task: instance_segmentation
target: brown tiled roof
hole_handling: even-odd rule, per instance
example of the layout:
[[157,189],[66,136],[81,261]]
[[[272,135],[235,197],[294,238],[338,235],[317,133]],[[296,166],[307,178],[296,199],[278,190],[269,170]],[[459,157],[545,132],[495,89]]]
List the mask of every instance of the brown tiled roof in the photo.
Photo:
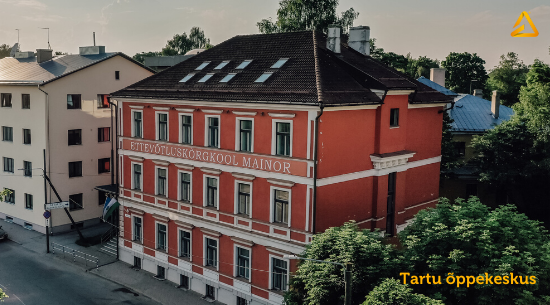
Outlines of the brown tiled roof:
[[[112,94],[116,97],[187,100],[204,100],[222,102],[249,102],[336,106],[349,105],[378,104],[382,103],[382,95],[380,90],[417,90],[416,94],[411,95],[411,103],[424,103],[450,101],[448,97],[396,71],[373,59],[343,45],[341,54],[335,54],[326,48],[326,38],[323,33],[308,31],[301,32],[236,36],[181,63]],[[281,58],[290,58],[280,69],[271,69],[272,65]],[[264,83],[255,83],[256,79],[265,72],[274,72]],[[218,82],[229,73],[238,73],[228,84]],[[244,60],[253,60],[243,71],[234,69]],[[197,83],[206,73],[215,73],[206,83]],[[221,71],[213,69],[224,60],[231,60]],[[197,74],[184,84],[180,82],[186,75],[193,72]],[[211,63],[200,71],[194,71],[205,60]],[[371,89],[377,89],[378,94],[374,93]]]

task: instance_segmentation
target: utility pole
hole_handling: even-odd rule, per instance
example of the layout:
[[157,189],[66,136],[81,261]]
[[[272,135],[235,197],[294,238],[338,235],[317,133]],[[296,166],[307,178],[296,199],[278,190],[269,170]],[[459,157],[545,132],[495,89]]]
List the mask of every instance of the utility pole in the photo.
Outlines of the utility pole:
[[[43,170],[44,190],[44,207],[46,206],[47,202],[47,190],[46,171],[46,151],[44,148],[43,153],[44,162],[43,166]],[[49,242],[49,222],[50,222],[49,218],[47,219],[46,220],[46,233],[47,253],[50,253]],[[50,217],[51,219],[51,214]]]
[[283,258],[292,259],[296,259],[312,261],[320,263],[325,263],[337,265],[344,267],[345,292],[345,296],[344,297],[345,301],[344,305],[351,305],[352,283],[352,276],[351,269],[352,265],[353,264],[349,263],[344,264],[335,262],[319,260],[311,259],[307,258],[299,257],[295,255],[284,255]]

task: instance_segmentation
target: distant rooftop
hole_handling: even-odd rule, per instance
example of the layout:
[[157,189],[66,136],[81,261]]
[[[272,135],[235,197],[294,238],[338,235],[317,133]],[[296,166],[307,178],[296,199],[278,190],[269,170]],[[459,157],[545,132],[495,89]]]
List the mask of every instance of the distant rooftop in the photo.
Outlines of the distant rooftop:
[[505,121],[509,120],[514,113],[513,109],[511,108],[500,104],[499,113],[499,118],[495,119],[492,114],[491,109],[491,101],[482,98],[467,94],[460,94],[455,100],[455,107],[449,111],[449,114],[454,121],[452,124],[452,132],[482,132],[491,129]]
[[27,58],[20,58],[6,57],[0,60],[0,84],[5,83],[44,83],[49,82],[84,68],[113,57],[119,55],[133,61],[133,60],[122,53],[115,52],[113,53],[106,53],[95,55],[67,55],[56,57],[50,60],[37,64],[37,57]]
[[422,76],[421,77],[417,79],[417,80],[427,86],[440,92],[448,96],[457,96],[457,93],[454,92]]
[[163,56],[145,57],[144,61],[144,65],[155,70],[160,71],[173,66],[194,56],[193,54],[191,55],[183,55],[167,56]]

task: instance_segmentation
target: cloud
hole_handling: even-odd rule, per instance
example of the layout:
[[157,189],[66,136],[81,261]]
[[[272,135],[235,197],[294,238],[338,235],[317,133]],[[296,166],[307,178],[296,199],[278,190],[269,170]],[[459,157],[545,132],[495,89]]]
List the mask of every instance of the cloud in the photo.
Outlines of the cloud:
[[63,17],[58,15],[33,15],[31,16],[25,16],[23,17],[25,20],[43,22],[58,22],[63,19]]
[[529,15],[532,17],[545,17],[550,15],[550,6],[546,5],[541,5],[529,11]]
[[210,10],[205,10],[200,13],[200,16],[204,18],[208,18],[211,20],[220,20],[225,18],[226,12],[225,10],[221,10],[217,11],[218,10],[214,10],[208,9]]
[[47,5],[43,3],[36,0],[18,0],[20,1],[14,0],[0,0],[0,4],[1,3],[11,4],[18,7],[30,8],[39,10],[43,10],[47,9]]
[[181,10],[185,13],[191,14],[197,11],[193,8],[189,7],[179,7],[175,9],[177,10]]
[[467,25],[482,25],[493,24],[495,23],[503,20],[503,17],[494,15],[492,12],[487,10],[487,11],[480,12],[466,19],[464,22]]

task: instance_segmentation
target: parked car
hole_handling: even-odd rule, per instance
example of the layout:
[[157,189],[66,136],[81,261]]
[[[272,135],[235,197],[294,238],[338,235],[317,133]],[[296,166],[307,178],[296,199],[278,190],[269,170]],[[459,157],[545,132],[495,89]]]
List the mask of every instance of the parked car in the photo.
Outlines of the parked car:
[[0,240],[2,240],[7,239],[8,235],[2,228],[2,226],[0,226]]

